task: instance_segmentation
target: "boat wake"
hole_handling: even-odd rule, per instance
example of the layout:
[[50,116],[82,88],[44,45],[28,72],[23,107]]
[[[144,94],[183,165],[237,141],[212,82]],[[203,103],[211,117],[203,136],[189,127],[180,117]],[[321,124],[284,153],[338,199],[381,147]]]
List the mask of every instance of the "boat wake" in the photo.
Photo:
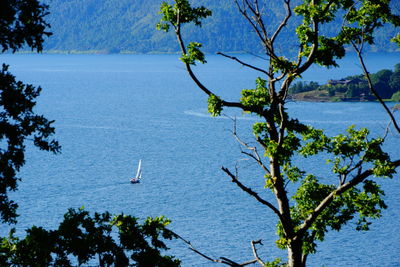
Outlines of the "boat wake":
[[257,121],[258,119],[259,118],[250,115],[246,115],[229,113],[222,113],[221,116],[215,117],[211,116],[206,110],[202,109],[197,109],[199,110],[188,110],[184,111],[184,114],[191,116],[201,117],[205,118],[214,119],[232,119],[234,118],[238,120],[242,120]]
[[56,126],[58,127],[56,128],[72,128],[89,129],[93,129],[108,130],[127,131],[135,131],[135,129],[134,128],[122,127],[103,126],[92,126],[88,125],[72,124],[61,124]]

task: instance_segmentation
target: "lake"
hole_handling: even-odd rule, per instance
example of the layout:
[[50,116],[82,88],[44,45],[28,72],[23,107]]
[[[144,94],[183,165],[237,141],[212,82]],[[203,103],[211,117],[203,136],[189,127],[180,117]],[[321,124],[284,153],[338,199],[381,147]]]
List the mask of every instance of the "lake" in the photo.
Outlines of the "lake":
[[[278,256],[285,257],[286,252],[278,250],[274,244],[276,219],[273,213],[239,190],[219,168],[224,166],[233,168],[237,162],[240,168],[240,174],[249,186],[256,189],[266,198],[273,199],[263,188],[263,179],[256,165],[243,157],[231,133],[233,121],[226,117],[212,118],[206,112],[206,96],[195,87],[175,55],[0,55],[1,62],[10,63],[10,70],[19,80],[41,86],[43,90],[38,100],[37,111],[55,120],[56,136],[62,146],[62,154],[57,156],[42,152],[29,146],[27,150],[27,162],[20,173],[19,191],[10,195],[19,205],[19,222],[16,227],[19,234],[32,225],[54,228],[58,225],[64,213],[71,207],[78,208],[82,206],[91,211],[132,214],[141,218],[164,215],[172,220],[171,228],[182,236],[191,241],[196,248],[213,257],[223,256],[243,262],[252,258],[250,240],[263,239],[264,246],[259,251],[266,261]],[[341,233],[331,232],[318,248],[319,253],[309,256],[309,266],[400,266],[400,232],[397,228],[400,217],[400,184],[398,175],[395,179],[380,179],[382,186],[386,192],[386,202],[389,207],[367,233],[355,232],[353,223],[345,227]],[[383,134],[389,119],[377,103],[314,103],[292,102],[288,105],[290,114],[304,122],[325,129],[330,135],[342,132],[351,124],[370,128],[374,134]],[[207,56],[209,64],[195,68],[201,79],[218,94],[229,100],[238,99],[238,94],[242,88],[253,88],[258,73],[246,69],[223,57]],[[340,62],[342,68],[327,70],[316,67],[303,76],[303,80],[323,82],[362,72],[353,54]],[[172,248],[169,252],[182,260],[184,266],[215,266],[190,250],[178,240],[168,244]],[[395,64],[400,62],[400,53],[392,54],[372,54],[367,61],[371,73],[386,68],[392,69]],[[228,116],[237,116],[238,129],[243,138],[250,138],[250,128],[255,119],[234,111],[225,111]],[[395,159],[400,157],[398,136],[389,135],[386,148]],[[301,167],[324,176],[324,162],[310,160]],[[129,178],[135,174],[137,163],[142,159],[143,181],[139,184],[129,184]],[[247,55],[244,59],[261,66],[266,62]],[[10,229],[2,224],[0,234],[4,234]]]

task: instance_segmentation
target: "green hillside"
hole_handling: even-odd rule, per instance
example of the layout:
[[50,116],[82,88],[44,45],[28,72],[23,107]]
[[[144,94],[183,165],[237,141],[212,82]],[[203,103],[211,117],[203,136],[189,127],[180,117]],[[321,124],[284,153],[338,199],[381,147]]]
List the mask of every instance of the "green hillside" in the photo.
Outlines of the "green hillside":
[[[178,47],[173,34],[164,34],[156,30],[155,26],[160,18],[158,13],[161,0],[45,0],[50,6],[50,13],[48,20],[52,26],[51,31],[55,34],[45,42],[45,50],[56,51],[93,51],[109,53],[125,52],[138,53],[165,53],[178,51]],[[231,0],[198,0],[193,2],[197,5],[204,5],[213,11],[213,16],[204,22],[202,29],[195,29],[187,26],[185,36],[187,40],[200,42],[204,44],[204,51],[209,52],[223,51],[236,52],[261,52],[261,47],[256,36],[249,25],[239,13]],[[281,1],[268,1],[267,19],[271,21],[269,31],[274,30],[286,14]],[[376,37],[377,43],[372,49],[378,51],[387,51],[394,50],[395,46],[387,42],[388,38],[394,36],[394,29],[387,27],[379,32]],[[297,45],[295,35],[293,34],[294,24],[299,18],[294,17],[281,37],[283,41],[280,48],[288,51],[296,49]],[[335,33],[341,24],[339,22],[328,26],[322,30],[329,33]]]

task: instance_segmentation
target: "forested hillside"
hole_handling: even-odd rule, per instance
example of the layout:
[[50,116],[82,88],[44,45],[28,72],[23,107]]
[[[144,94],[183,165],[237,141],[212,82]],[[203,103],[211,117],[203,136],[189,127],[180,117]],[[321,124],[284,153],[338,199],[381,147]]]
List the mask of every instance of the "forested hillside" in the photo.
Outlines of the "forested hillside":
[[[320,85],[316,82],[309,82],[300,81],[293,84],[289,90],[292,99],[307,101],[375,101],[376,99],[368,84],[368,82],[364,74],[345,77],[339,80],[329,80],[327,84]],[[372,83],[378,95],[384,99],[393,101],[400,102],[400,62],[394,66],[394,70],[384,69],[374,73],[370,73]]]
[[[48,20],[52,26],[51,30],[54,35],[46,41],[45,50],[50,51],[63,51],[67,52],[82,51],[112,53],[124,52],[139,53],[154,53],[177,52],[178,48],[173,34],[164,34],[156,30],[155,26],[160,18],[158,11],[162,0],[45,0],[50,6],[50,13]],[[205,5],[213,11],[213,16],[205,21],[201,30],[193,31],[193,27],[189,26],[185,29],[190,33],[185,35],[189,41],[197,41],[203,43],[205,52],[227,51],[234,52],[258,52],[262,50],[257,38],[248,24],[237,10],[232,0],[197,0],[192,2],[196,5]],[[268,23],[270,30],[275,29],[285,15],[282,1],[267,1],[269,9],[265,12],[272,23]],[[376,35],[376,45],[370,49],[378,51],[393,51],[396,47],[388,42],[388,38],[394,36],[394,29],[387,27]],[[286,31],[281,37],[284,41],[281,48],[287,51],[296,49],[297,45],[295,36],[288,35],[290,31]],[[336,32],[342,22],[338,23],[322,30],[326,32]],[[299,19],[294,16],[289,27],[293,27],[293,23]]]

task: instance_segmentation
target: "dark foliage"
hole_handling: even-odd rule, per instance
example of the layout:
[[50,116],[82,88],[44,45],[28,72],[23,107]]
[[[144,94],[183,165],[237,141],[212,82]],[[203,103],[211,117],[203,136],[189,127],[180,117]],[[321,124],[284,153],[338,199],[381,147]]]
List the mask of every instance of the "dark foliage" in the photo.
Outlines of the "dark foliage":
[[50,36],[52,33],[45,31],[49,26],[43,18],[49,13],[47,12],[48,6],[41,3],[37,0],[2,0],[0,4],[0,45],[2,48],[2,53],[10,49],[14,52],[24,46],[25,44],[33,50],[36,49],[41,52],[45,36]]
[[[136,217],[122,215],[112,216],[107,212],[102,214],[96,213],[92,216],[82,209],[76,210],[70,209],[64,216],[64,220],[57,230],[46,230],[41,227],[33,227],[27,230],[27,236],[21,240],[15,237],[12,231],[9,237],[1,239],[0,248],[0,266],[73,266],[85,264],[94,264],[98,266],[141,266],[166,266],[171,267],[180,266],[180,261],[170,256],[162,256],[159,250],[168,250],[163,240],[175,238],[175,234],[165,228],[169,221],[163,217],[149,218],[141,225]],[[114,238],[118,236],[118,241]]]
[[[57,141],[50,139],[54,133],[54,129],[51,125],[53,122],[40,115],[35,114],[33,110],[36,103],[35,100],[39,95],[41,88],[30,85],[17,80],[8,70],[8,66],[3,64],[0,74],[0,218],[1,222],[15,223],[17,204],[8,198],[8,192],[17,190],[17,181],[20,179],[15,176],[25,162],[24,158],[25,144],[27,140],[33,140],[34,145],[43,150],[51,151],[55,153],[59,152],[60,147]],[[42,4],[36,0],[29,0],[25,1],[17,0],[7,0],[1,1],[0,16],[0,44],[3,52],[10,50],[14,52],[23,47],[28,46],[33,50],[42,51],[43,37],[51,34],[45,31],[49,25],[43,20],[47,13],[47,6]]]
[[26,139],[32,139],[34,144],[41,149],[54,152],[59,152],[60,147],[57,141],[51,139],[55,129],[51,126],[53,122],[40,115],[35,114],[33,110],[36,103],[35,98],[39,95],[41,88],[37,87],[17,81],[13,75],[8,71],[8,66],[3,64],[2,70],[0,72],[0,139],[1,143],[0,150],[0,214],[2,222],[15,222],[17,205],[13,201],[9,200],[7,195],[10,190],[14,192],[17,188],[17,182],[19,179],[15,176],[25,162],[24,157],[25,145]]

